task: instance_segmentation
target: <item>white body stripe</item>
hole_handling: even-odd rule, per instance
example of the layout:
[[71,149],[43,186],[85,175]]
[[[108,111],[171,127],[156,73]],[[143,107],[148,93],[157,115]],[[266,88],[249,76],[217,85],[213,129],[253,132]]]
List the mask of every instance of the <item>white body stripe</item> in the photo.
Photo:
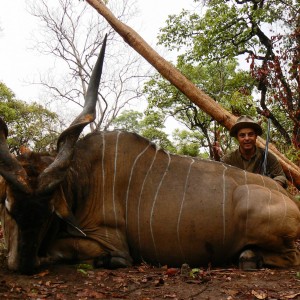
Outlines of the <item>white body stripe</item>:
[[285,221],[287,216],[287,204],[286,199],[283,194],[281,194],[282,200],[283,198],[284,208],[284,215],[282,219],[282,221],[280,227],[283,227],[285,225]]
[[182,212],[184,202],[185,202],[186,193],[189,180],[191,168],[195,161],[194,159],[191,159],[191,162],[189,166],[187,175],[184,187],[184,191],[181,203],[180,208],[179,214],[177,222],[177,238],[180,250],[183,260],[184,261],[186,261],[186,258],[184,253],[183,250],[180,238],[179,229]]
[[265,183],[264,176],[260,175],[261,179],[262,179],[263,185],[265,188]]
[[[144,187],[149,174],[151,171],[153,166],[156,159],[157,153],[158,153],[158,149],[156,147],[156,151],[150,166],[143,181],[140,192],[138,202],[138,211],[137,215],[138,239],[138,245],[139,249],[141,248],[141,244],[140,227],[140,209],[141,199]],[[142,260],[142,257],[141,258]]]
[[268,230],[270,233],[270,229],[271,215],[271,205],[272,197],[272,193],[270,189],[268,189],[269,193],[268,203],[267,208],[268,206]]
[[245,181],[245,185],[247,189],[246,205],[247,209],[246,221],[245,224],[246,222],[245,231],[245,236],[247,239],[248,233],[248,225],[249,213],[248,215],[249,209],[249,200],[250,194],[249,187],[247,183],[247,173],[248,172],[244,171]]
[[133,174],[133,172],[139,158],[148,150],[151,145],[150,142],[145,149],[140,153],[139,153],[135,159],[133,164],[132,165],[129,178],[126,194],[125,207],[126,205],[125,211],[125,215],[126,227],[127,229],[128,212],[128,201],[130,186]]
[[[105,210],[106,212],[105,205],[105,192],[104,194],[105,186],[105,151],[105,147],[106,145],[105,140],[105,136],[103,133],[102,138],[102,204],[103,212],[102,210],[103,216],[103,224],[106,225],[106,217]],[[107,239],[108,237],[108,233],[107,226],[105,226],[105,235]]]
[[156,191],[155,196],[153,200],[153,203],[150,215],[150,228],[152,240],[154,247],[155,251],[155,255],[157,259],[159,262],[157,254],[157,249],[153,232],[153,215],[156,202],[158,195],[159,192],[162,185],[164,179],[168,171],[169,166],[171,161],[171,158],[169,153],[167,153],[168,157],[168,163],[164,173],[158,186]]
[[226,199],[226,172],[227,168],[226,165],[223,164],[224,169],[223,174],[223,192],[222,207],[222,211],[223,229],[223,244],[224,246],[226,235],[226,217],[225,213]]
[[120,130],[117,134],[117,136],[115,148],[114,166],[113,179],[113,185],[112,196],[113,208],[115,217],[115,221],[116,231],[119,238],[120,240],[120,236],[118,228],[118,217],[116,209],[115,197],[116,177],[117,171],[117,167],[118,149],[119,137],[121,133]]

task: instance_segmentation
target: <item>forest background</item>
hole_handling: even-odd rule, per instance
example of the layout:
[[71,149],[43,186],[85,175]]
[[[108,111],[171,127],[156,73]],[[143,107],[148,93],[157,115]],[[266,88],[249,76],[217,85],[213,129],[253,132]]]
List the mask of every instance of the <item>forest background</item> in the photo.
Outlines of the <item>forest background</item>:
[[[122,41],[106,21],[84,2],[75,0],[57,0],[50,3],[41,0],[37,5],[32,1],[26,2],[30,14],[38,19],[41,26],[36,34],[32,47],[41,54],[55,58],[55,67],[50,68],[48,72],[34,79],[28,79],[28,83],[44,86],[44,95],[32,103],[19,100],[4,82],[0,82],[0,111],[10,129],[9,144],[12,152],[19,154],[21,145],[37,151],[55,151],[57,137],[82,105],[91,70],[105,33],[108,33],[109,40],[104,75],[99,91],[98,119],[89,130],[104,130],[118,128],[137,132],[173,153],[217,159],[213,146],[218,142],[224,154],[236,146],[226,130],[150,67]],[[261,1],[257,0],[207,1],[195,0],[193,6],[169,17],[158,33],[159,44],[168,53],[172,52],[172,63],[193,83],[235,116],[246,114],[256,117],[267,133],[267,120],[271,119],[270,141],[290,160],[299,166],[300,122],[300,18],[298,1]],[[137,14],[136,3],[129,0],[118,1],[110,0],[105,3],[119,19],[129,24]],[[173,131],[166,127],[171,118],[172,124]]]

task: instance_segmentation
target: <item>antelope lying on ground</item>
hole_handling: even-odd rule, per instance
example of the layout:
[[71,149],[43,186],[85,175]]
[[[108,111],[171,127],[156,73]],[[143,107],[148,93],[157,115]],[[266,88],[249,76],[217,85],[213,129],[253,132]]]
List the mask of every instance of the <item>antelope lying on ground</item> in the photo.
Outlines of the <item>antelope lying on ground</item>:
[[241,259],[248,259],[248,249],[258,251],[263,263],[271,266],[286,267],[300,265],[300,255],[295,245],[296,239],[300,237],[300,211],[283,188],[270,178],[251,173],[217,162],[173,155],[159,149],[147,140],[135,134],[120,131],[91,133],[77,142],[82,129],[95,119],[95,109],[104,53],[102,50],[92,75],[83,111],[61,135],[58,141],[58,156],[54,158],[28,152],[16,158],[10,155],[6,142],[8,131],[4,121],[0,121],[0,209],[8,255],[8,265],[10,269],[30,274],[44,262],[93,260],[95,265],[109,268],[124,267],[143,261],[153,264],[176,266],[186,263],[192,266],[223,265],[229,263],[243,252]]

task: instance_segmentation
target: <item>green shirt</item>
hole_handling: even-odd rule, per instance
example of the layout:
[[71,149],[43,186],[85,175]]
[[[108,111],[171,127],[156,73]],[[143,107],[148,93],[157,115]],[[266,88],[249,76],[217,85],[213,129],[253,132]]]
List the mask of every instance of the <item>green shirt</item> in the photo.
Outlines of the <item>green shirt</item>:
[[[242,156],[238,149],[222,157],[221,161],[228,164],[253,173],[263,174],[264,149],[256,147],[256,151],[254,155],[248,160]],[[276,157],[272,153],[268,152],[267,158],[266,173],[268,173],[265,175],[283,184],[285,188],[287,185],[287,180],[282,168]]]

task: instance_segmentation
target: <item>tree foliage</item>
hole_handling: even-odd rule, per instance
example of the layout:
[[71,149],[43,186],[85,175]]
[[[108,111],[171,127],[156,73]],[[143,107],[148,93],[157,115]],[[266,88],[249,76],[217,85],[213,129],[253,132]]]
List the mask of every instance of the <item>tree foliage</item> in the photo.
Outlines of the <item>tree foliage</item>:
[[8,144],[11,151],[16,154],[20,154],[20,146],[28,147],[32,150],[40,152],[43,151],[53,151],[56,147],[56,142],[60,128],[60,123],[56,114],[36,103],[28,104],[23,101],[15,99],[15,95],[4,83],[0,82],[0,108],[1,116],[7,124],[9,129]]
[[[206,157],[214,158],[213,145],[218,140],[222,140],[223,152],[231,145],[226,131],[211,118],[167,81],[158,75],[150,80],[145,86],[144,90],[148,97],[148,106],[147,111],[149,115],[160,111],[165,117],[172,116],[187,128],[181,132],[179,131],[174,132],[174,138],[176,147],[178,152],[183,154],[202,155],[205,148],[207,151]],[[185,76],[206,93],[229,110],[239,114],[246,114],[254,115],[256,111],[251,93],[254,86],[254,82],[248,73],[237,69],[237,61],[233,59],[210,62],[199,63],[187,61],[185,55],[178,57],[177,66]],[[183,144],[183,140],[190,140],[188,150],[184,150]],[[198,145],[197,152],[194,146]],[[186,137],[189,131],[190,136]],[[178,141],[182,138],[181,142]]]
[[194,157],[201,156],[208,159],[208,155],[206,155],[200,152],[199,144],[199,140],[203,139],[203,136],[197,131],[189,132],[191,131],[185,130],[175,129],[173,133],[172,134],[173,140],[173,144],[176,148],[176,152],[177,154],[186,155]]
[[173,153],[176,153],[176,149],[168,137],[168,133],[164,132],[165,127],[164,122],[164,116],[160,112],[149,114],[145,114],[137,111],[129,110],[125,110],[117,117],[112,121],[112,126],[116,129],[120,129],[137,133],[148,139],[163,148]]
[[[256,92],[259,97],[256,109],[260,115],[265,115],[271,118],[274,126],[282,137],[281,141],[288,145],[292,143],[298,150],[300,145],[300,80],[299,73],[300,51],[300,12],[299,1],[293,0],[282,1],[278,0],[265,1],[261,0],[230,0],[226,1],[218,0],[208,0],[204,9],[205,13],[183,11],[177,16],[170,16],[165,27],[161,30],[160,43],[171,49],[185,49],[185,60],[192,63],[207,61],[211,62],[226,59],[239,58],[248,61],[248,69],[256,82]],[[200,4],[200,0],[194,0]]]

